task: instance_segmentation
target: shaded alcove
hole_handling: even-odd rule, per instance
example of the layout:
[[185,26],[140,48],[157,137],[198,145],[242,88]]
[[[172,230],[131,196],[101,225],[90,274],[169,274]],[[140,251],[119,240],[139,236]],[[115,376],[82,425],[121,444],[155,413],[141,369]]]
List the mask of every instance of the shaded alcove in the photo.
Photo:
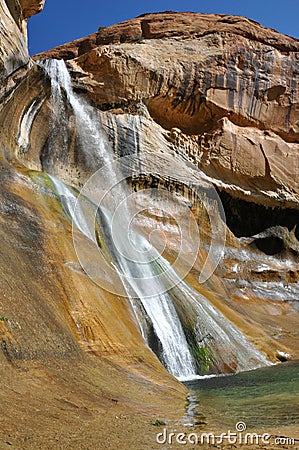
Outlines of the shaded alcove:
[[270,237],[260,238],[255,240],[254,243],[259,250],[268,255],[274,255],[278,254],[282,252],[284,248],[284,243],[282,239],[278,237],[274,236],[268,236]]
[[[225,191],[218,191],[225,212],[227,225],[236,237],[249,237],[260,233],[271,227],[280,226],[287,227],[290,232],[299,222],[299,209],[285,209],[278,207],[272,208],[246,201],[233,197]],[[277,247],[280,244],[268,238],[264,238],[269,240],[267,240],[258,244],[265,248],[273,246],[273,248]],[[295,233],[298,240],[299,240],[299,226],[297,225]]]

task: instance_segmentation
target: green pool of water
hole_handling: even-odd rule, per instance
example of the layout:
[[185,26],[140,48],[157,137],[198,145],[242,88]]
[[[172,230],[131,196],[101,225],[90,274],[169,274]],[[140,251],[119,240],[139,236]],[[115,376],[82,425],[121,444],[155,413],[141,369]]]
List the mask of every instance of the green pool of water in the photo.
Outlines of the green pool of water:
[[189,411],[207,425],[224,426],[234,428],[237,422],[242,421],[246,423],[247,429],[265,427],[271,428],[299,424],[299,361],[296,361],[227,376],[220,376],[195,380],[185,383],[190,392],[189,398],[190,402]]

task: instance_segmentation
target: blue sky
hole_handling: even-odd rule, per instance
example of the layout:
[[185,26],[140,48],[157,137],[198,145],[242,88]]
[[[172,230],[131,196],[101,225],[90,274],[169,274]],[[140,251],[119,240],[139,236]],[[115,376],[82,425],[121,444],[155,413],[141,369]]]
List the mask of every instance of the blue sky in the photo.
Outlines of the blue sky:
[[255,20],[268,27],[274,28],[283,33],[299,38],[299,0],[204,0],[171,0],[152,0],[151,2],[139,0],[122,1],[118,0],[110,1],[88,0],[83,1],[75,0],[47,0],[43,12],[29,19],[29,50],[32,55],[59,45],[95,32],[99,26],[108,26],[129,19],[146,12],[153,12],[169,10],[178,11],[194,11],[206,13],[222,13],[234,15],[242,15]]

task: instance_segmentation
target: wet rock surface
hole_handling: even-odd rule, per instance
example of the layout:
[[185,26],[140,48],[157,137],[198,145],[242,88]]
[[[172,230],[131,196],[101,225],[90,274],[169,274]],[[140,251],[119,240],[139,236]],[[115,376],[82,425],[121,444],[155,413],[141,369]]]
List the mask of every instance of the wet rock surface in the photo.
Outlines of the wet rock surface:
[[[227,219],[227,252],[223,263],[218,270],[219,279],[211,289],[216,292],[222,282],[223,297],[243,295],[243,284],[249,282],[249,297],[296,302],[298,274],[297,263],[298,184],[296,119],[297,99],[296,75],[298,43],[295,39],[280,35],[246,19],[195,14],[163,13],[141,17],[106,29],[71,44],[80,47],[80,54],[64,55],[66,46],[35,57],[40,58],[54,57],[67,59],[73,79],[73,87],[78,94],[87,96],[98,109],[100,120],[115,154],[119,156],[140,154],[148,167],[148,176],[133,179],[134,190],[145,188],[165,189],[186,197],[200,227],[201,237],[206,246],[210,241],[210,229],[207,218],[194,193],[194,185],[208,192],[211,184],[217,188]],[[31,83],[11,82],[14,99],[18,99],[16,112],[15,101],[6,95],[0,119],[4,130],[14,130],[3,139],[7,158],[35,170],[44,170],[57,175],[68,184],[80,188],[92,173],[102,165],[98,157],[90,148],[88,161],[80,148],[72,110],[68,106],[62,121],[51,130],[50,81],[42,67],[35,66],[27,73]],[[54,148],[51,133],[64,133],[59,127],[69,130],[69,140]],[[28,110],[32,111],[32,125],[25,137],[19,133]],[[162,219],[158,216],[144,218],[142,225],[148,232]],[[145,34],[142,39],[132,41],[131,34],[139,25]],[[178,250],[175,244],[168,249],[170,257]],[[275,348],[266,351],[275,360]],[[263,264],[269,268],[262,271],[255,265]],[[205,254],[205,250],[198,261],[198,268]],[[292,267],[287,268],[285,262],[289,261]],[[174,237],[178,232],[171,228]],[[275,283],[282,283],[279,289]]]
[[[187,278],[188,283],[243,332],[253,344],[274,362],[298,358],[298,277],[299,273],[298,152],[299,148],[298,41],[242,17],[170,12],[143,16],[108,28],[35,57],[67,59],[75,91],[93,103],[116,156],[141,155],[149,169],[144,177],[129,178],[133,189],[156,188],[174,193],[194,215],[199,226],[200,252]],[[78,189],[102,163],[96,153],[90,152],[88,161],[80,149],[72,107],[66,107],[60,125],[69,130],[68,140],[53,147],[52,133],[61,134],[62,129],[53,127],[53,110],[51,106],[50,80],[43,68],[28,60],[23,19],[40,10],[42,2],[22,2],[19,8],[12,2],[0,3],[6,22],[0,26],[1,37],[5,26],[9,32],[0,53],[1,100],[1,219],[2,241],[0,266],[3,276],[0,330],[3,381],[14,384],[9,395],[3,390],[0,396],[8,411],[3,432],[5,439],[14,443],[18,420],[21,424],[19,438],[23,448],[33,448],[42,442],[43,448],[51,448],[61,438],[53,433],[53,417],[62,434],[62,445],[82,445],[82,437],[78,436],[78,420],[88,420],[89,430],[79,429],[89,446],[97,445],[94,429],[98,426],[102,432],[118,426],[120,418],[127,422],[119,428],[135,431],[140,425],[150,440],[147,417],[160,413],[173,419],[181,414],[186,393],[185,388],[168,374],[143,341],[126,300],[102,291],[84,274],[75,256],[71,238],[71,225],[43,172],[50,172]],[[199,186],[207,197],[211,185],[217,189],[226,215],[226,245],[223,258],[214,275],[203,285],[197,281],[211,241],[211,226],[202,202],[194,193],[194,186]],[[167,237],[164,255],[171,263],[179,251],[179,230],[177,224],[155,209],[140,217],[140,225],[148,234],[159,228]],[[40,408],[46,423],[44,430],[50,441],[46,444],[36,431],[40,425]],[[187,231],[186,219],[174,203],[169,212],[180,218]],[[117,435],[110,438],[107,448],[115,448],[123,442]],[[69,418],[66,426],[77,431],[70,435],[61,423],[67,412]],[[21,406],[14,420],[15,409],[9,403],[18,401]],[[127,407],[132,412],[128,420],[121,416]],[[124,441],[131,447],[133,439],[128,435]],[[187,250],[183,257],[187,263],[191,257]],[[136,419],[135,413],[142,411],[143,419]],[[50,404],[46,412],[42,407],[45,400]],[[138,431],[140,442],[146,440]],[[75,394],[79,388],[80,403]]]

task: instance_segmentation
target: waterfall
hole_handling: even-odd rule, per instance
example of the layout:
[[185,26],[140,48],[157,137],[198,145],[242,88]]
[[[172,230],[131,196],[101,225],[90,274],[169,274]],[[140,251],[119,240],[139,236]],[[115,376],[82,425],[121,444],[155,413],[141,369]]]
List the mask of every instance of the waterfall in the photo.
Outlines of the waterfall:
[[[129,234],[131,214],[126,204],[128,189],[125,183],[119,182],[121,178],[116,170],[109,169],[114,158],[113,151],[108,143],[95,110],[84,100],[73,92],[70,76],[63,61],[49,60],[42,63],[51,78],[53,108],[59,120],[59,111],[65,111],[64,100],[65,95],[75,115],[78,140],[81,148],[94,169],[107,164],[108,177],[115,181],[116,187],[104,206],[100,206],[97,216],[112,258],[134,310],[136,309],[136,298],[145,320],[136,315],[142,333],[145,339],[149,339],[147,328],[143,322],[150,323],[161,348],[159,356],[169,372],[179,379],[190,379],[197,376],[197,366],[186,337],[179,314],[178,303],[189,304],[196,318],[195,335],[200,348],[209,348],[214,352],[213,360],[224,367],[227,361],[234,361],[235,370],[247,370],[269,364],[267,358],[252,345],[243,334],[204,297],[180,280],[178,276],[167,261],[158,253],[137,229]],[[86,212],[82,208],[74,214],[76,197],[73,191],[55,177],[50,176],[61,199],[65,211],[73,220],[75,226],[89,239],[95,242],[94,232],[86,218]],[[161,284],[163,280],[157,274],[166,270],[176,286],[173,290],[167,290],[166,279],[165,290]],[[114,216],[115,209],[122,201],[124,205],[121,217]]]
[[[59,194],[64,211],[72,220],[77,228],[87,237],[92,241],[96,243],[94,236],[94,228],[91,228],[86,220],[86,211],[84,211],[82,203],[76,205],[77,201],[76,195],[60,180],[52,175],[48,175],[50,178],[56,190]],[[76,209],[76,214],[74,213]]]
[[[187,342],[182,326],[171,298],[168,293],[157,295],[149,295],[150,286],[155,283],[154,278],[156,274],[150,263],[146,264],[141,257],[138,248],[134,251],[128,236],[124,231],[128,228],[124,222],[125,217],[130,217],[129,213],[122,218],[122,222],[114,222],[113,238],[111,242],[117,239],[116,246],[119,250],[114,260],[119,267],[121,276],[126,279],[125,287],[132,302],[134,301],[128,289],[128,284],[134,293],[140,300],[148,318],[151,322],[156,336],[162,345],[162,353],[161,357],[166,367],[173,376],[182,379],[190,379],[196,375],[195,363]],[[56,115],[59,107],[64,108],[62,89],[66,93],[68,101],[72,107],[76,120],[76,125],[79,141],[85,152],[88,156],[98,155],[98,161],[107,166],[113,161],[113,152],[106,139],[100,123],[93,108],[73,92],[70,76],[63,60],[49,60],[42,63],[51,78],[52,94],[52,100],[56,105]],[[56,178],[52,177],[55,188],[66,205],[67,212],[72,216],[74,211],[74,201],[72,192]],[[111,218],[108,211],[103,208],[100,212],[106,223],[105,231],[108,238],[112,235],[111,226]],[[119,187],[111,200],[112,204],[117,204],[125,198],[124,186],[121,182]],[[74,224],[90,239],[90,230],[84,220]],[[118,181],[118,174],[111,171],[108,176],[115,180],[116,186]],[[134,244],[138,247],[143,240],[136,234]],[[136,281],[136,273],[140,275],[140,282]],[[123,255],[131,252],[129,260]],[[153,291],[158,291],[162,289],[153,287]],[[148,279],[150,283],[144,283],[144,278]]]
[[[219,311],[202,295],[193,289],[185,282],[180,280],[175,272],[169,267],[173,279],[177,278],[178,284],[174,290],[174,294],[181,300],[190,304],[197,319],[195,328],[195,332],[197,336],[197,341],[201,343],[201,348],[205,348],[211,350],[211,355],[213,359],[213,363],[220,367],[231,366],[235,365],[235,372],[250,370],[269,365],[271,364],[264,354],[257,349],[253,344],[249,342],[245,335]],[[168,262],[164,260],[164,264],[169,266]]]
[[[106,139],[100,123],[95,109],[82,98],[74,93],[72,87],[71,78],[66,66],[64,60],[47,60],[38,62],[43,66],[50,77],[51,81],[51,97],[54,135],[54,139],[63,139],[63,145],[67,145],[68,124],[66,122],[66,110],[64,94],[67,96],[67,99],[72,108],[76,121],[76,128],[77,134],[82,151],[86,156],[86,163],[92,168],[107,164],[112,161],[111,149]],[[60,125],[61,121],[65,123],[62,131]],[[115,178],[115,174],[112,173],[109,175]]]

